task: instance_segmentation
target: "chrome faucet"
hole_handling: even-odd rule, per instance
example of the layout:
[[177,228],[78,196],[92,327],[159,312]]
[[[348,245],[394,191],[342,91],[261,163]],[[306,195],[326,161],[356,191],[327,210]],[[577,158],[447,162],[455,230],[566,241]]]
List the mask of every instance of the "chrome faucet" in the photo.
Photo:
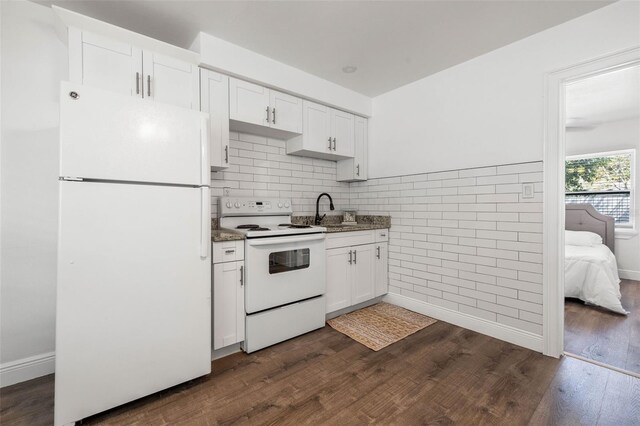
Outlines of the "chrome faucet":
[[327,193],[321,193],[318,197],[316,203],[315,225],[320,225],[320,224],[322,220],[326,215],[326,214],[322,216],[319,215],[319,205],[320,199],[324,196],[328,197],[330,204],[330,210],[335,210],[333,202],[331,196]]

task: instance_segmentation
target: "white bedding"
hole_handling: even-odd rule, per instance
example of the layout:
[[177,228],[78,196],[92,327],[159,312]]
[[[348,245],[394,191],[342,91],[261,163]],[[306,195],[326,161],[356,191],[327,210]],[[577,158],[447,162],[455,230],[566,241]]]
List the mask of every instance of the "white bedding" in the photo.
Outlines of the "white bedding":
[[612,311],[622,314],[628,313],[621,305],[620,281],[615,257],[609,248],[603,244],[592,246],[581,246],[565,245],[565,297],[577,298],[591,304],[603,307]]

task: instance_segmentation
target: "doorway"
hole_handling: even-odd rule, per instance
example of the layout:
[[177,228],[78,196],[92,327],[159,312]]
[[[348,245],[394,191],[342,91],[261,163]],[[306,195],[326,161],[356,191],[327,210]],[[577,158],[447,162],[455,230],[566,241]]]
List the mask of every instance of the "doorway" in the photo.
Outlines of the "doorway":
[[567,354],[640,375],[640,251],[640,238],[638,234],[639,207],[635,189],[640,186],[637,181],[637,152],[640,148],[640,65],[631,65],[581,78],[565,84],[565,172],[564,176],[565,230],[564,261],[565,280],[564,287],[564,349]]
[[[577,103],[570,99],[573,89],[580,88],[581,81],[587,86],[588,79],[607,76],[610,78],[616,72],[640,66],[640,49],[635,48],[548,74],[546,79],[547,95],[545,147],[544,222],[545,222],[543,292],[544,304],[543,327],[544,354],[557,357],[564,353],[565,343],[565,245],[565,198],[566,186],[565,161],[567,143],[575,145],[572,141],[576,139],[573,134],[586,133],[594,130],[606,122],[613,121],[583,117],[575,113]],[[611,339],[616,340],[610,336],[607,341],[585,344],[589,349],[579,349],[577,356],[595,363],[603,363],[602,358],[603,351],[598,347],[610,346]],[[615,248],[615,230],[620,228],[620,222],[617,227],[612,223],[612,234],[608,238],[602,231],[593,232],[602,234],[604,243],[609,242],[613,252]],[[624,150],[592,150],[589,155],[604,156]],[[576,201],[582,195],[582,202],[597,194],[572,194],[572,201]],[[602,321],[592,320],[604,331],[615,327],[608,326]],[[631,201],[630,215],[637,215],[635,204]],[[586,160],[573,151],[568,155],[576,155],[571,160]],[[585,191],[571,191],[574,192],[597,192],[592,185]],[[571,341],[574,331],[567,331],[567,342]],[[568,316],[567,326],[575,322],[573,316]],[[596,229],[585,229],[577,227],[575,231],[593,231]],[[592,156],[586,163],[607,160],[594,160]],[[574,236],[569,236],[571,244],[580,244],[572,240]],[[599,334],[592,329],[586,335]],[[634,223],[629,232],[633,233],[636,229]],[[589,103],[582,98],[583,107]],[[568,112],[567,107],[571,108],[572,102],[574,108]],[[625,370],[627,354],[624,367],[615,367]],[[573,285],[575,280],[571,279],[569,284]],[[596,100],[592,105],[602,103]],[[589,180],[583,177],[583,184]],[[625,309],[634,308],[628,304]],[[619,236],[625,231],[618,231]]]

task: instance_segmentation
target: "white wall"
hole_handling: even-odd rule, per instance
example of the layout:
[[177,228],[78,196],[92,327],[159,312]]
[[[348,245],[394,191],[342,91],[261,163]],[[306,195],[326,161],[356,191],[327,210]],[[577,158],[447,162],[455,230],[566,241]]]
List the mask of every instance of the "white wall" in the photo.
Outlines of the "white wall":
[[200,59],[202,66],[254,82],[278,89],[312,100],[363,116],[371,116],[372,103],[371,98],[270,58],[215,37],[201,32],[193,43],[191,49],[200,53]]
[[626,234],[621,229],[617,229],[615,246],[616,256],[621,277],[640,280],[640,237],[637,232],[640,227],[640,197],[637,192],[640,188],[640,118],[636,118],[600,124],[594,130],[584,131],[570,131],[566,133],[566,155],[575,155],[627,149],[636,149],[636,171],[634,187],[636,191],[634,207],[631,212],[635,222],[636,234]]
[[10,380],[24,359],[32,366],[41,356],[49,360],[42,368],[54,368],[49,356],[54,349],[58,184],[58,98],[59,82],[66,74],[66,48],[57,38],[53,25],[53,16],[50,9],[25,1],[2,3],[1,54],[2,58],[1,81],[2,142],[1,149],[1,210],[0,357],[2,380]]
[[382,177],[501,164],[543,160],[544,95],[544,79],[545,73],[602,55],[640,45],[640,2],[618,2],[479,57],[374,98],[370,151],[369,177]]

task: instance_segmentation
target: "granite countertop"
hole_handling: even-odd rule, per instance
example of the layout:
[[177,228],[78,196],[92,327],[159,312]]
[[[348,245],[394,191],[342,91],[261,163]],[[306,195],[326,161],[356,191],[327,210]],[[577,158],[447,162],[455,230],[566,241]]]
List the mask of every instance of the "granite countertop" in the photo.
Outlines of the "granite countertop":
[[[326,216],[323,220],[321,226],[326,227],[327,233],[348,232],[369,230],[386,229],[390,227],[390,216],[376,216],[370,215],[356,216],[357,225],[341,225],[342,216],[332,215],[334,216]],[[246,237],[242,234],[229,229],[220,229],[218,219],[212,218],[212,230],[211,234],[213,242],[233,241],[242,240]],[[292,223],[297,224],[313,224],[314,216],[292,216]]]
[[213,242],[220,242],[229,241],[244,240],[244,235],[237,232],[231,230],[221,229],[213,229],[211,232],[211,238]]
[[326,233],[348,232],[369,230],[388,229],[389,227],[383,224],[377,224],[369,223],[371,224],[363,223],[359,223],[355,225],[344,225],[340,224],[336,225],[332,224],[328,225],[320,225],[326,227]]

